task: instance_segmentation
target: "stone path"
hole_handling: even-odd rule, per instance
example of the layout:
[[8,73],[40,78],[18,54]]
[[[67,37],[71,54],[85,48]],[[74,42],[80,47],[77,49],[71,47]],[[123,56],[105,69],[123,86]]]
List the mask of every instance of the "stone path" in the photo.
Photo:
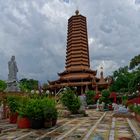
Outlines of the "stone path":
[[59,119],[57,124],[55,127],[48,129],[32,130],[34,129],[18,129],[16,125],[10,124],[9,124],[7,120],[0,121],[0,128],[2,129],[0,135],[0,140],[93,140],[93,139],[96,135],[100,135],[101,136],[106,140],[118,140],[123,137],[128,138],[131,140],[140,140],[140,124],[135,121],[134,119],[120,118],[116,118],[112,117],[112,112],[97,112],[94,110],[88,110],[87,112],[89,117],[73,118],[70,119],[66,118]]

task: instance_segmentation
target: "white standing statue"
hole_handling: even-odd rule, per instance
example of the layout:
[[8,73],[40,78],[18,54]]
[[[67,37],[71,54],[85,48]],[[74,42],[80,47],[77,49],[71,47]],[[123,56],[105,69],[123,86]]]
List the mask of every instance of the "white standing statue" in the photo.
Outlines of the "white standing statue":
[[85,111],[87,106],[86,98],[87,97],[83,94],[79,96],[80,102],[81,102],[80,111]]
[[114,109],[113,111],[116,112],[118,112],[119,106],[115,103],[113,103],[112,106]]
[[15,60],[15,56],[12,56],[10,61],[8,63],[8,69],[9,71],[8,76],[7,87],[5,91],[8,92],[19,92],[20,90],[19,86],[18,85],[17,74],[18,70],[17,65]]
[[8,63],[9,74],[8,75],[8,81],[17,81],[17,74],[18,70],[15,59],[15,56],[12,56],[10,61]]
[[105,104],[102,100],[101,109],[101,111],[104,111]]

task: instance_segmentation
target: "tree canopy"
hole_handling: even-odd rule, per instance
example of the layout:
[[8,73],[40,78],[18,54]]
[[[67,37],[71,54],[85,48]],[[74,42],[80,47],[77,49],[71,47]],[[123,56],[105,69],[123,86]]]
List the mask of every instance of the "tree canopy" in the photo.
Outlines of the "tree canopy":
[[131,59],[129,66],[130,67],[126,66],[122,67],[115,71],[113,73],[112,77],[114,82],[113,83],[110,87],[110,90],[113,91],[125,93],[127,92],[129,93],[136,92],[134,91],[139,90],[140,86],[140,55],[138,55]]
[[5,81],[1,80],[0,81],[0,91],[4,91],[6,89],[7,85]]
[[38,80],[30,79],[23,78],[25,79],[21,79],[19,82],[21,90],[22,91],[26,91],[37,90],[38,88]]
[[131,59],[129,68],[132,69],[133,69],[137,66],[139,66],[140,68],[140,54]]

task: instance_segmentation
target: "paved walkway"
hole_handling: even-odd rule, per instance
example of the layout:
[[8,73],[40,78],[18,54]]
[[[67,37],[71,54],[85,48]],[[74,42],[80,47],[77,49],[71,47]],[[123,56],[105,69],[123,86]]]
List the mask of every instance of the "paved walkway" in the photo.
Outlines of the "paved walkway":
[[0,121],[0,127],[2,130],[0,134],[0,140],[93,140],[93,139],[96,135],[100,135],[101,136],[106,140],[118,140],[123,137],[128,138],[128,140],[140,140],[140,124],[135,121],[137,120],[132,119],[122,118],[118,118],[112,117],[112,112],[97,112],[94,110],[88,110],[87,113],[88,113],[88,117],[75,118],[71,119],[65,118],[59,119],[57,125],[54,127],[50,129],[42,129],[38,130],[28,129],[18,129],[16,125],[12,124],[9,124],[7,120],[4,120]]

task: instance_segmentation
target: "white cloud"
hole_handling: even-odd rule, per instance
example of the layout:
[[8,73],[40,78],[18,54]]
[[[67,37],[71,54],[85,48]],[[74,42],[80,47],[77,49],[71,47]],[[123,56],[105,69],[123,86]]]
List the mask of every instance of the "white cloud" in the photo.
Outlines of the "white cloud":
[[16,0],[12,1],[8,0],[5,2],[0,2],[0,53],[1,57],[0,62],[1,67],[0,74],[0,79],[7,79],[7,63],[11,56],[11,55],[15,55],[19,69],[19,73],[18,74],[19,78],[27,77],[37,79],[43,81],[57,79],[57,72],[63,72],[65,65],[65,59],[67,28],[67,19],[74,14],[77,6],[81,14],[87,17],[88,28],[89,48],[90,52],[91,68],[96,69],[103,65],[104,69],[105,75],[111,74],[111,72],[118,68],[122,66],[127,65],[131,58],[138,54],[140,51],[140,40],[139,42],[140,34],[140,9],[139,0],[111,0],[93,1],[79,0],[75,1],[69,0],[69,3],[67,3],[62,0],[41,0],[37,1],[31,0]]

